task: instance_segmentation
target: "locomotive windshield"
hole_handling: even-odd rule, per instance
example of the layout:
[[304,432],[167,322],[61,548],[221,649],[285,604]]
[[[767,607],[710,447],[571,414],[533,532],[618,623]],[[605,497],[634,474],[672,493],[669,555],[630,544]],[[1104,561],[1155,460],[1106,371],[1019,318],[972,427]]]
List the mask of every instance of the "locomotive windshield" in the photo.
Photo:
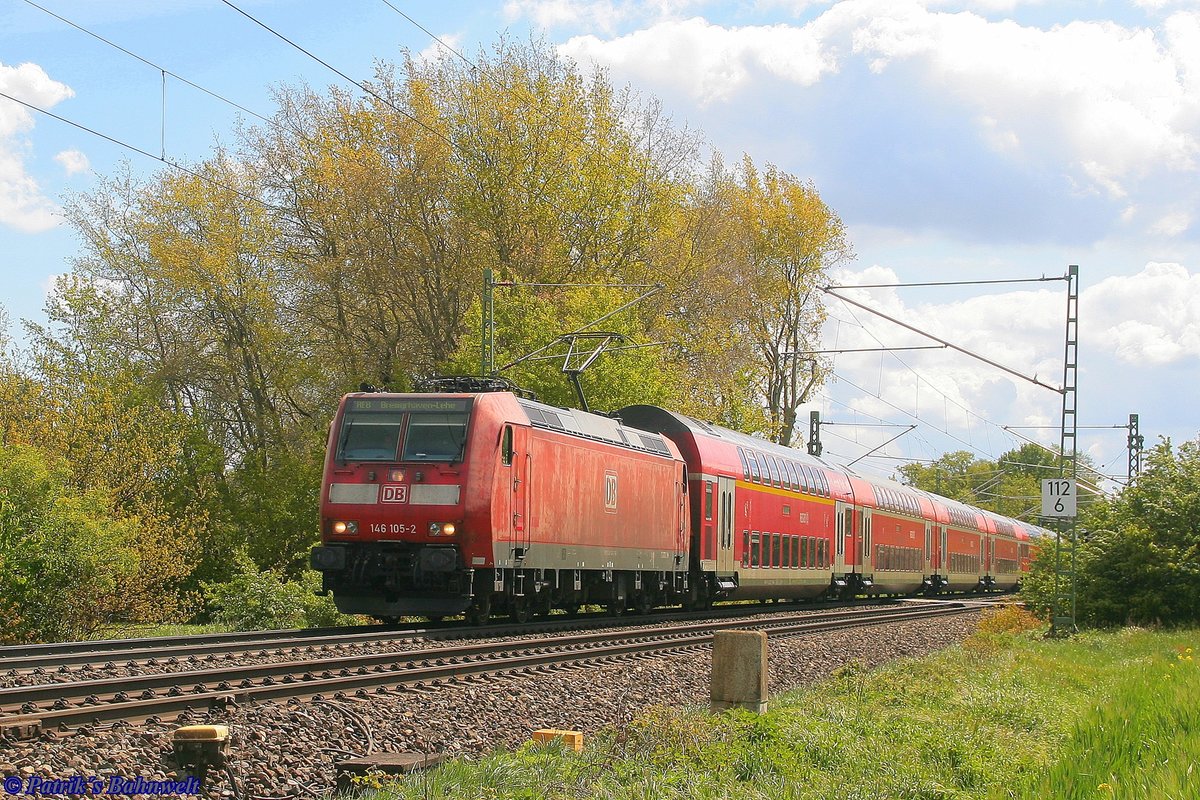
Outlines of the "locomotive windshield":
[[413,413],[409,421],[402,460],[409,461],[458,461],[462,459],[466,436],[468,414],[447,414]]
[[338,461],[459,461],[463,459],[469,413],[469,400],[420,400],[371,398],[349,400],[343,415],[338,437],[337,456]]
[[343,418],[341,433],[339,441],[339,459],[352,461],[375,460],[390,461],[395,459],[404,414],[352,413],[348,411]]

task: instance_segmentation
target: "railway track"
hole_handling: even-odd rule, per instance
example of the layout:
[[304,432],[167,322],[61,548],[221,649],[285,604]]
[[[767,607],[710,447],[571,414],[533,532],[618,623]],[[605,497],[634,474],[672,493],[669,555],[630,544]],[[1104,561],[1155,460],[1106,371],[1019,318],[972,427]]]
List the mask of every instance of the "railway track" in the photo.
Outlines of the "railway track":
[[0,689],[0,734],[15,738],[31,738],[42,732],[120,721],[132,722],[293,697],[337,697],[411,690],[426,690],[452,680],[631,658],[644,655],[698,651],[710,646],[714,631],[753,628],[774,637],[795,636],[859,626],[892,623],[972,611],[978,607],[964,602],[939,601],[810,614],[765,616],[751,618],[713,619],[646,627],[619,633],[608,630],[433,647],[409,651],[320,657],[247,665],[224,665],[181,672],[100,678]]
[[510,636],[591,627],[613,627],[619,620],[652,623],[762,613],[763,609],[806,611],[895,603],[884,598],[864,601],[781,604],[767,606],[747,604],[731,605],[700,612],[667,611],[646,615],[617,618],[603,614],[587,614],[571,617],[560,615],[522,624],[510,624],[500,620],[485,626],[467,626],[460,622],[431,623],[410,627],[380,625],[203,634],[185,636],[67,642],[0,647],[0,675],[37,670],[57,670],[69,666],[141,663],[151,661],[212,659],[230,654],[259,652],[279,655],[288,650],[302,650],[309,653],[340,645],[371,645],[389,642]]

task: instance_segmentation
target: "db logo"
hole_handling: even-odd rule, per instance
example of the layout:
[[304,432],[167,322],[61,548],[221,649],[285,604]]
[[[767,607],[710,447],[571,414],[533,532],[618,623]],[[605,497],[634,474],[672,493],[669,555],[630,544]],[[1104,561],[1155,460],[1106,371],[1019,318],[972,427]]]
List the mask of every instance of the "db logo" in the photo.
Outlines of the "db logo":
[[407,503],[408,497],[408,485],[385,485],[382,487],[381,502],[388,503]]
[[607,512],[616,512],[617,506],[618,476],[614,471],[606,471],[605,475],[604,498],[605,508]]

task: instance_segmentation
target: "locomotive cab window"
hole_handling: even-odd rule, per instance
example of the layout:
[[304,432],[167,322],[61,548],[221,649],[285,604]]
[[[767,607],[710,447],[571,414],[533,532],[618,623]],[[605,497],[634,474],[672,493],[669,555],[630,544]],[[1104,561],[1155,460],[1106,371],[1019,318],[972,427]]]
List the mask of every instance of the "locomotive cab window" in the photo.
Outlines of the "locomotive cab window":
[[512,465],[514,456],[513,431],[511,426],[506,425],[503,430],[501,448],[503,465]]
[[455,413],[413,413],[410,417],[402,460],[409,461],[460,461],[463,456],[468,415]]
[[395,460],[405,414],[379,413],[354,413],[347,411],[342,419],[338,450],[338,459],[344,461],[391,461]]

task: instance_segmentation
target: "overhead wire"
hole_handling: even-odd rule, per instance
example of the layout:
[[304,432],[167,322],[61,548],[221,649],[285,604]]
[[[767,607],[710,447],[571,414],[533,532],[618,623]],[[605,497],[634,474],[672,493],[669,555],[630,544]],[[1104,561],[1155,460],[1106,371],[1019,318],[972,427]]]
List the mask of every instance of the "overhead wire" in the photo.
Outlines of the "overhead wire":
[[2,91],[0,91],[0,96],[65,124],[141,155],[192,176],[218,188],[226,190],[271,210],[271,206],[261,199],[208,176],[198,171],[161,156],[155,155],[129,143],[52,112]]
[[[341,158],[353,158],[352,154],[341,151],[334,151],[322,142],[307,136],[301,131],[292,130],[280,125],[277,121],[239,103],[218,92],[181,75],[143,56],[32,0],[23,0],[29,5],[92,38],[155,70],[255,118],[276,129],[293,135]],[[164,143],[162,154],[157,156],[130,143],[0,91],[1,96],[25,106],[30,109],[135,153],[197,178],[219,188],[233,192],[243,198],[257,203],[271,210],[277,210],[261,198],[244,192],[212,178],[167,157]],[[368,166],[363,162],[353,159],[361,165]],[[165,129],[165,101],[164,97],[164,125]]]
[[31,0],[24,0],[25,3],[85,34],[166,75],[265,122],[272,122],[268,118],[208,88],[178,74],[142,56]]
[[[892,353],[890,355],[915,377],[918,383],[923,382],[936,393],[942,396],[945,403],[952,403],[966,415],[968,427],[972,416],[997,431],[1006,432],[1002,426],[976,413],[953,398],[900,357]],[[884,346],[883,341],[859,319],[857,315],[849,305],[843,304],[853,320],[853,324],[880,345]],[[973,450],[989,457],[995,457],[976,447],[973,442],[968,442],[950,433],[948,415],[946,415],[945,428],[934,428],[956,440],[969,446]],[[929,421],[921,418],[915,413],[910,413],[889,402],[888,404],[910,417],[929,425]],[[873,396],[882,401],[882,393]],[[1015,445],[1015,439],[1008,439]],[[856,386],[861,392],[866,390]],[[843,320],[835,318],[841,324]]]

